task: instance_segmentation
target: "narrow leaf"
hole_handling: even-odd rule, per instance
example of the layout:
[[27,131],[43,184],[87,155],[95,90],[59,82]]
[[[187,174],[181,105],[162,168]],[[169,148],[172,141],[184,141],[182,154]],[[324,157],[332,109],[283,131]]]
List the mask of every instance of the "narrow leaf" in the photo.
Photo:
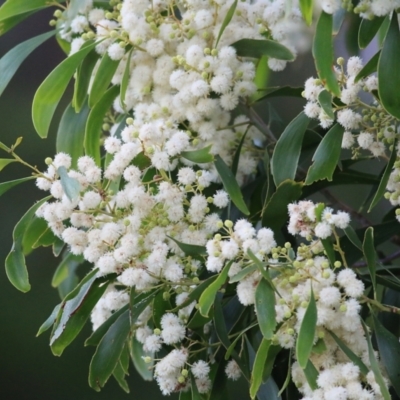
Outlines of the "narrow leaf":
[[330,334],[333,338],[342,351],[344,352],[349,359],[351,361],[356,365],[359,367],[360,371],[364,376],[368,374],[369,371],[368,368],[358,356],[333,332],[329,331]]
[[123,369],[120,361],[118,361],[112,373],[113,376],[119,385],[126,393],[130,393],[130,390],[125,378],[125,372]]
[[130,77],[131,57],[133,51],[133,47],[127,55],[127,58],[123,76],[122,79],[120,89],[120,100],[121,104],[125,110],[125,99]]
[[322,90],[318,96],[318,101],[320,104],[323,110],[330,119],[334,119],[334,112],[332,106],[332,95],[326,90]]
[[366,260],[371,279],[373,286],[375,297],[376,299],[376,267],[377,257],[374,244],[374,228],[369,226],[365,232],[363,244],[363,253]]
[[317,383],[318,373],[317,369],[315,367],[310,359],[306,360],[306,366],[304,369],[304,373],[306,377],[307,381],[309,385],[312,390],[316,390],[318,387]]
[[255,398],[260,387],[262,383],[263,374],[264,366],[267,358],[268,352],[272,341],[263,338],[261,342],[257,351],[252,369],[251,381],[250,388],[250,395],[251,399]]
[[256,265],[252,265],[243,269],[238,273],[232,277],[230,278],[229,283],[235,283],[240,281],[245,277],[258,269],[258,266]]
[[79,181],[74,178],[71,178],[68,174],[68,170],[64,167],[62,166],[57,169],[58,174],[60,177],[62,188],[66,195],[72,203],[76,201],[79,197],[80,193],[80,185]]
[[29,281],[27,268],[23,251],[23,240],[24,234],[36,211],[43,203],[49,199],[48,197],[43,199],[30,208],[23,216],[16,225],[13,231],[13,244],[11,250],[6,259],[5,262],[6,273],[9,280],[17,289],[23,292],[28,292],[31,288]]
[[287,179],[294,180],[300,156],[303,138],[310,120],[302,111],[286,128],[280,137],[275,147],[271,161],[271,170],[276,187],[278,186]]
[[64,112],[59,125],[57,134],[56,145],[57,152],[64,152],[70,155],[72,159],[72,167],[75,168],[79,157],[83,156],[84,152],[84,139],[86,122],[90,111],[87,105],[77,113],[71,105],[68,105]]
[[287,205],[299,199],[302,193],[303,183],[299,183],[289,179],[286,180],[281,182],[267,204],[262,212],[262,226],[266,226],[272,229],[276,233],[278,233],[288,219]]
[[304,19],[308,26],[309,25],[310,26],[312,22],[313,10],[313,0],[300,0],[300,9],[302,13]]
[[317,309],[315,300],[312,288],[311,291],[311,297],[301,324],[296,344],[296,357],[301,368],[305,369],[309,360],[312,350],[313,346],[316,327],[317,319]]
[[275,41],[266,39],[262,40],[254,39],[242,39],[230,45],[235,48],[238,55],[244,57],[259,58],[263,56],[267,56],[273,58],[286,61],[293,61],[295,57],[288,48],[279,43]]
[[114,100],[117,96],[119,92],[119,86],[112,86],[95,105],[90,112],[87,121],[85,131],[85,139],[84,143],[86,155],[92,156],[99,167],[101,165],[100,144],[100,137],[101,139],[103,120],[105,115],[110,108]]
[[359,80],[364,78],[377,71],[379,58],[380,56],[381,50],[379,50],[364,66],[361,70],[357,75],[354,82],[358,82]]
[[36,335],[37,336],[39,336],[50,328],[54,323],[60,310],[61,304],[58,304],[53,310],[51,314],[47,319],[40,327]]
[[316,181],[327,179],[328,181],[332,181],[333,174],[340,157],[342,140],[344,129],[341,125],[335,124],[327,133],[322,140],[312,158],[313,163],[309,169],[307,175],[305,182],[305,185],[309,185]]
[[375,377],[375,379],[378,384],[380,388],[381,394],[385,400],[391,400],[391,396],[386,385],[380,369],[380,366],[375,356],[373,347],[371,341],[370,335],[367,327],[363,320],[362,322],[361,320],[364,331],[368,346],[368,350],[370,365]]
[[34,176],[30,176],[28,177],[22,178],[11,181],[0,183],[0,196],[2,195],[15,186],[19,185],[21,183],[31,180],[36,178]]
[[362,243],[354,230],[351,225],[348,225],[348,226],[344,231],[347,237],[351,242],[355,246],[360,250],[362,250]]
[[211,145],[202,149],[193,151],[185,151],[180,154],[180,156],[188,160],[198,164],[214,162],[214,157],[210,152],[212,145]]
[[217,155],[214,162],[215,166],[222,181],[224,188],[229,195],[231,199],[238,209],[245,215],[249,215],[249,211],[245,203],[239,186],[233,173],[225,163],[221,157]]
[[201,295],[199,299],[199,309],[202,316],[207,317],[214,302],[217,293],[225,282],[227,278],[229,270],[232,264],[232,261],[225,265],[223,269],[216,279],[207,287]]
[[76,69],[81,62],[90,51],[95,47],[96,43],[92,43],[83,47],[77,52],[66,59],[52,71],[38,89],[34,97],[32,108],[32,116],[34,125],[37,132],[41,138],[46,138],[52,118],[59,102],[68,85],[68,84]]
[[[12,49],[0,59],[0,96],[22,63],[29,55],[33,51],[39,46],[51,37],[56,33],[52,31],[40,35],[30,39],[16,46]],[[1,14],[1,8],[0,11]]]
[[261,332],[266,340],[271,340],[275,332],[276,325],[275,296],[275,292],[273,287],[265,279],[261,279],[257,286],[255,294],[255,307],[258,321]]
[[[33,11],[47,7],[49,2],[48,0],[28,0],[30,1],[22,0],[8,0],[0,7],[0,21],[18,15],[23,14],[30,11]],[[60,1],[61,4],[66,1]]]
[[31,253],[35,244],[40,236],[48,229],[48,225],[46,221],[42,218],[34,216],[31,221],[26,228],[24,234],[22,242],[23,252],[25,256]]
[[82,107],[85,103],[88,94],[88,90],[93,70],[98,60],[99,56],[93,49],[84,59],[78,68],[76,75],[72,105],[76,112],[80,113]]
[[392,115],[398,119],[400,119],[400,93],[398,89],[400,86],[400,75],[398,72],[400,69],[400,52],[398,51],[400,44],[400,34],[397,13],[393,13],[388,31],[385,38],[379,59],[378,66],[378,89],[381,102],[384,108]]
[[107,288],[110,278],[105,277],[101,279],[96,279],[97,270],[93,270],[84,278],[74,290],[67,295],[62,303],[58,317],[54,326],[50,341],[51,348],[54,355],[61,355],[64,350],[75,338],[82,329],[92,310]]
[[131,325],[137,324],[137,320],[140,315],[153,300],[159,291],[159,289],[155,289],[149,292],[137,294],[136,293],[133,287],[130,296],[129,310],[129,314]]
[[6,18],[0,20],[0,36],[7,32],[15,26],[17,25],[25,19],[32,15],[35,11],[31,11],[23,13],[17,15]]
[[375,333],[379,351],[379,354],[388,376],[393,387],[398,395],[400,395],[400,367],[399,363],[400,355],[400,345],[398,337],[394,336],[391,332],[386,329],[375,315],[376,314],[372,314],[374,323]]
[[97,346],[100,342],[103,337],[107,332],[109,329],[119,317],[121,315],[127,310],[128,310],[128,305],[125,305],[117,311],[115,312],[93,332],[89,338],[87,338],[84,344],[86,346]]
[[71,253],[68,253],[63,259],[57,268],[54,274],[52,279],[52,283],[51,283],[53,287],[58,287],[64,280],[68,278],[71,270],[75,270],[84,260],[82,256],[78,256]]
[[18,160],[12,159],[0,159],[0,171],[6,167],[8,165],[17,161]]
[[268,98],[279,97],[283,96],[284,97],[288,96],[289,97],[295,97],[302,98],[302,93],[305,89],[302,87],[296,87],[284,86],[282,87],[274,87],[268,88],[266,89],[270,91],[268,93],[257,99],[257,102],[260,102]]
[[222,24],[216,40],[215,48],[217,48],[220,38],[221,38],[224,31],[231,21],[234,15],[237,6],[238,0],[234,0],[234,1],[226,14],[224,20]]
[[373,40],[382,24],[385,19],[384,15],[383,17],[375,17],[370,20],[364,17],[361,21],[358,32],[358,43],[360,48],[363,49],[367,47],[369,43]]
[[151,354],[145,353],[143,349],[143,345],[135,339],[137,338],[133,334],[130,344],[130,352],[132,361],[136,370],[141,376],[145,381],[149,381],[153,380],[153,376],[152,367],[154,362],[149,363],[145,363],[142,357],[151,356]]
[[333,68],[334,58],[333,39],[332,35],[333,27],[333,19],[332,15],[328,14],[323,11],[321,14],[316,27],[316,31],[314,37],[313,48],[312,50],[318,74],[325,87],[335,96],[340,97],[340,90]]
[[393,166],[397,158],[396,143],[394,143],[392,153],[390,158],[387,164],[379,185],[378,189],[376,190],[375,195],[369,207],[368,212],[369,212],[376,206],[383,196],[386,190],[386,187],[390,177],[391,171],[392,173]]
[[97,391],[101,389],[110,377],[116,366],[120,357],[130,331],[129,311],[127,309],[109,329],[100,342],[91,361],[89,371],[89,383],[91,387]]
[[101,60],[92,83],[89,95],[89,101],[88,103],[90,108],[93,108],[96,104],[103,96],[107,89],[110,84],[112,78],[118,66],[120,61],[116,61],[111,59],[107,52],[103,56]]
[[206,248],[203,246],[195,245],[183,243],[179,241],[174,238],[169,236],[169,238],[177,244],[180,249],[184,252],[186,256],[191,256],[195,258],[199,258],[199,256],[203,259],[202,255],[203,256],[207,255]]

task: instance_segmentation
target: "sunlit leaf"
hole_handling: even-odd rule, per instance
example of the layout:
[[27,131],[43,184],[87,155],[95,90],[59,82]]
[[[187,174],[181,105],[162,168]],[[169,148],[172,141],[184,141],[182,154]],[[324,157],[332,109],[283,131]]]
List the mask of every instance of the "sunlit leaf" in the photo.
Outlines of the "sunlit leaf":
[[260,386],[262,384],[263,372],[264,366],[267,358],[268,352],[272,341],[263,338],[261,342],[257,351],[255,359],[252,370],[250,389],[250,396],[253,400],[256,396]]
[[145,381],[149,381],[153,380],[153,372],[152,367],[154,363],[153,358],[150,363],[146,363],[143,358],[144,357],[151,356],[151,354],[144,352],[143,348],[143,344],[137,341],[135,335],[133,335],[130,344],[130,353],[132,361],[136,370]]
[[303,17],[307,24],[307,25],[311,25],[312,21],[313,11],[313,0],[301,0],[299,1],[300,5],[300,9],[302,13]]
[[185,151],[180,154],[180,156],[188,160],[198,164],[214,162],[214,157],[210,152],[212,145],[210,145],[200,150],[189,151]]
[[357,75],[354,82],[358,82],[359,80],[364,78],[377,71],[379,58],[380,56],[381,50],[379,50],[364,66],[361,70]]

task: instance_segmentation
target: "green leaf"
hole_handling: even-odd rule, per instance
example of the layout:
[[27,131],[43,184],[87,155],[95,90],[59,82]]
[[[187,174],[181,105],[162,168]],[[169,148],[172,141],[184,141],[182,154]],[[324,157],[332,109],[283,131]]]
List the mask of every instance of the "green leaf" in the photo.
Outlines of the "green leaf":
[[362,19],[359,27],[358,36],[358,43],[360,48],[363,49],[367,47],[369,43],[373,40],[386,17],[375,17],[371,20],[364,18]]
[[398,337],[394,336],[391,332],[386,329],[375,315],[376,314],[372,314],[374,323],[375,332],[380,358],[386,370],[388,376],[393,387],[398,395],[400,394],[400,367],[399,363],[400,353],[400,345]]
[[117,364],[122,352],[130,331],[130,325],[129,312],[127,309],[114,323],[109,329],[100,342],[91,361],[89,369],[89,383],[92,388],[99,392],[109,378],[114,370]]
[[50,343],[51,348],[54,355],[61,355],[64,350],[75,338],[82,329],[92,310],[107,288],[111,278],[96,278],[97,270],[93,270],[83,279],[75,289],[66,296],[61,305],[61,308],[52,332]]
[[285,86],[281,87],[276,87],[266,88],[271,91],[259,98],[257,98],[257,102],[260,102],[268,98],[279,97],[281,96],[296,97],[302,98],[302,92],[304,91],[304,87],[296,87]]
[[0,159],[0,171],[6,167],[8,165],[14,162],[17,162],[17,160],[13,159]]
[[359,80],[364,78],[377,71],[379,58],[380,56],[381,50],[379,50],[364,66],[361,70],[357,75],[354,82],[358,82]]
[[75,270],[84,260],[82,256],[75,255],[69,252],[63,259],[58,266],[53,276],[51,285],[56,288],[66,279],[67,279],[69,275],[71,270]]
[[334,118],[334,112],[332,106],[332,95],[326,90],[322,90],[318,96],[318,101],[320,104],[323,110],[328,117],[333,120]]
[[245,277],[258,269],[258,266],[256,265],[252,265],[243,269],[238,273],[232,277],[230,278],[229,283],[235,283],[240,281]]
[[224,284],[226,282],[229,270],[232,264],[232,260],[226,264],[216,279],[204,290],[199,299],[199,309],[202,316],[207,317],[214,302],[217,293]]
[[252,369],[251,381],[250,388],[250,396],[253,400],[255,398],[260,387],[262,383],[263,373],[264,367],[267,357],[271,343],[271,341],[263,338],[261,342],[257,351]]
[[37,336],[39,336],[46,331],[51,328],[55,321],[59,312],[61,305],[62,304],[58,304],[53,310],[51,314],[47,319],[40,327],[36,335]]
[[313,10],[313,0],[300,0],[300,8],[304,19],[308,26],[309,25],[310,26],[312,22]]
[[231,21],[233,17],[237,6],[238,0],[234,0],[234,1],[226,14],[223,22],[219,31],[216,42],[214,47],[217,48],[220,38],[221,38],[224,31]]
[[245,57],[259,58],[263,56],[267,56],[273,58],[281,60],[289,61],[293,61],[295,58],[289,49],[281,44],[275,41],[266,39],[261,40],[255,39],[242,39],[230,45],[235,48],[238,56]]
[[0,21],[0,36],[7,32],[22,21],[30,16],[35,12],[33,11],[29,12],[28,12],[17,15],[12,17],[6,18]]
[[375,251],[374,242],[374,227],[368,227],[366,231],[364,236],[363,247],[363,253],[366,260],[371,279],[373,286],[375,297],[376,299],[376,270],[377,256]]
[[386,385],[380,369],[380,366],[375,356],[373,347],[372,346],[371,339],[366,324],[361,320],[364,331],[368,346],[368,350],[370,365],[375,377],[375,379],[378,384],[380,388],[381,394],[385,400],[391,400],[391,396]]
[[333,332],[329,330],[329,333],[343,352],[349,359],[351,361],[356,365],[359,367],[360,371],[364,376],[367,375],[369,371],[368,368],[358,356]]
[[300,198],[302,191],[303,183],[288,179],[281,182],[267,204],[262,213],[262,226],[266,226],[272,229],[276,233],[278,233],[287,220],[288,216],[287,206]]
[[376,206],[383,196],[386,190],[386,187],[389,180],[392,169],[397,157],[396,144],[397,143],[394,143],[392,153],[390,158],[387,164],[383,175],[380,181],[380,184],[370,205],[368,211],[369,212]]
[[31,176],[28,177],[22,178],[11,181],[0,183],[0,196],[2,195],[15,186],[19,185],[21,183],[34,179],[37,177]]
[[158,293],[159,289],[155,289],[149,292],[136,294],[134,287],[131,291],[130,297],[129,314],[131,322],[131,326],[137,323],[137,320],[140,315],[153,300]]
[[275,295],[274,289],[269,282],[264,279],[261,279],[257,286],[255,294],[255,307],[258,321],[261,332],[266,340],[271,340],[275,332],[276,326]]
[[23,237],[28,226],[34,216],[36,211],[50,197],[46,197],[30,208],[23,216],[16,225],[13,231],[13,244],[11,250],[6,259],[5,262],[6,273],[9,280],[17,289],[23,292],[28,292],[31,287],[29,281],[27,268],[23,251]]
[[104,322],[94,331],[93,332],[89,338],[87,338],[84,344],[86,346],[97,346],[100,342],[103,337],[107,332],[111,326],[119,317],[121,315],[127,310],[128,310],[128,304],[127,304],[121,308],[117,311],[116,311]]
[[[279,393],[279,389],[273,377],[271,375],[266,382],[261,385],[257,394],[257,399],[260,400],[282,400],[282,399]],[[290,367],[289,370],[290,372]]]
[[85,131],[85,139],[84,143],[86,155],[92,156],[99,167],[101,164],[100,143],[100,139],[102,132],[102,128],[104,117],[107,112],[110,108],[114,100],[117,96],[119,92],[119,86],[112,86],[109,90],[105,92],[103,96],[91,110],[87,120]]
[[316,181],[327,179],[328,181],[332,181],[333,174],[340,157],[342,140],[344,129],[341,125],[335,124],[327,133],[323,138],[312,158],[313,163],[309,169],[307,175],[305,182],[305,185],[309,185]]
[[131,57],[133,51],[133,47],[127,55],[127,58],[123,76],[122,79],[120,89],[120,100],[121,104],[125,110],[125,99],[130,77]]
[[89,113],[89,109],[87,105],[77,114],[72,106],[73,105],[68,105],[64,112],[59,125],[57,134],[56,145],[57,152],[64,152],[70,155],[72,159],[72,167],[75,168],[79,157],[83,156],[84,150],[84,142],[85,128]]
[[198,390],[195,378],[191,373],[190,377],[191,381],[191,400],[202,400],[203,398],[200,394]]
[[239,165],[240,157],[242,149],[245,139],[250,127],[250,125],[248,125],[245,132],[244,132],[237,148],[236,149],[233,159],[231,167],[232,172],[234,176],[236,176],[238,167]]
[[249,215],[249,211],[245,203],[239,186],[233,173],[225,163],[221,157],[218,154],[215,158],[214,164],[221,179],[225,190],[229,195],[231,199],[238,209],[245,215]]
[[190,256],[195,258],[198,259],[198,258],[203,259],[204,257],[207,253],[206,248],[203,246],[188,244],[180,242],[174,238],[169,236],[168,237],[176,243],[180,249],[184,252],[186,256]]
[[152,354],[147,353],[143,351],[143,346],[136,338],[133,334],[130,344],[130,352],[132,361],[136,370],[141,376],[145,381],[153,381],[153,376],[152,367],[154,362],[148,363],[144,363],[143,357],[152,356]]
[[[30,1],[22,0],[8,0],[0,7],[0,21],[17,15],[47,7],[49,2],[48,0],[28,0]],[[65,1],[60,1],[61,4]]]
[[318,74],[320,78],[327,90],[337,97],[340,97],[340,90],[333,68],[334,58],[333,39],[332,35],[333,27],[333,19],[332,15],[322,12],[318,21],[316,28],[312,50]]
[[57,169],[57,172],[60,177],[62,188],[66,195],[72,203],[76,201],[79,198],[80,194],[80,184],[78,180],[74,178],[69,177],[67,169],[63,166],[62,166]]
[[214,157],[210,152],[212,145],[210,145],[202,149],[193,151],[185,151],[180,154],[180,156],[184,158],[197,164],[208,163],[209,163],[214,161]]
[[112,78],[121,60],[116,61],[111,59],[107,52],[103,56],[101,60],[92,83],[89,95],[89,99],[88,103],[90,108],[93,108],[100,100],[103,96],[110,84]]
[[317,369],[315,367],[310,359],[306,360],[306,365],[303,371],[304,371],[305,376],[308,383],[310,387],[313,391],[317,389],[318,387],[317,383],[318,373]]
[[325,238],[327,239],[321,239],[321,242],[323,246],[329,261],[332,267],[334,266],[335,260],[335,253],[334,249],[333,244],[330,238]]
[[30,39],[16,46],[12,49],[0,59],[0,96],[22,63],[28,56],[28,55],[44,42],[56,33],[52,31],[40,35]]
[[358,248],[360,250],[362,250],[362,244],[354,229],[353,229],[351,225],[348,225],[346,229],[344,229],[345,234],[352,244]]
[[40,236],[48,229],[48,225],[46,221],[42,218],[34,216],[31,221],[26,228],[24,234],[22,242],[23,252],[25,256],[31,253],[34,248],[34,246]]
[[77,52],[66,59],[54,69],[40,86],[36,92],[33,100],[32,111],[32,116],[34,125],[37,132],[41,138],[46,138],[52,118],[59,102],[68,85],[71,78],[75,72],[77,67],[89,52],[95,47],[96,43],[92,43],[83,47]]
[[125,379],[125,374],[126,376],[124,369],[123,369],[120,361],[118,361],[112,373],[113,376],[119,385],[126,393],[130,393],[130,390],[128,385]]
[[72,106],[78,114],[85,103],[87,97],[90,81],[92,77],[92,73],[95,66],[99,57],[98,52],[97,54],[93,49],[84,59],[78,68],[74,88],[74,93],[73,97]]
[[296,357],[299,364],[301,368],[305,369],[309,360],[312,350],[313,346],[316,327],[317,319],[317,309],[313,291],[311,287],[311,293],[310,300],[303,318],[300,328],[296,343]]
[[400,44],[400,34],[397,16],[397,13],[393,13],[390,25],[383,44],[378,64],[378,89],[381,102],[384,108],[392,115],[396,118],[400,120],[400,93],[398,89],[400,86],[400,75],[398,72],[400,69],[400,52],[398,51]]
[[287,179],[294,180],[300,156],[303,138],[310,120],[302,111],[295,119],[291,121],[282,134],[276,144],[271,161],[271,170],[276,187],[278,186]]
[[327,347],[324,340],[321,337],[312,348],[312,353],[317,354],[323,354],[327,349]]

